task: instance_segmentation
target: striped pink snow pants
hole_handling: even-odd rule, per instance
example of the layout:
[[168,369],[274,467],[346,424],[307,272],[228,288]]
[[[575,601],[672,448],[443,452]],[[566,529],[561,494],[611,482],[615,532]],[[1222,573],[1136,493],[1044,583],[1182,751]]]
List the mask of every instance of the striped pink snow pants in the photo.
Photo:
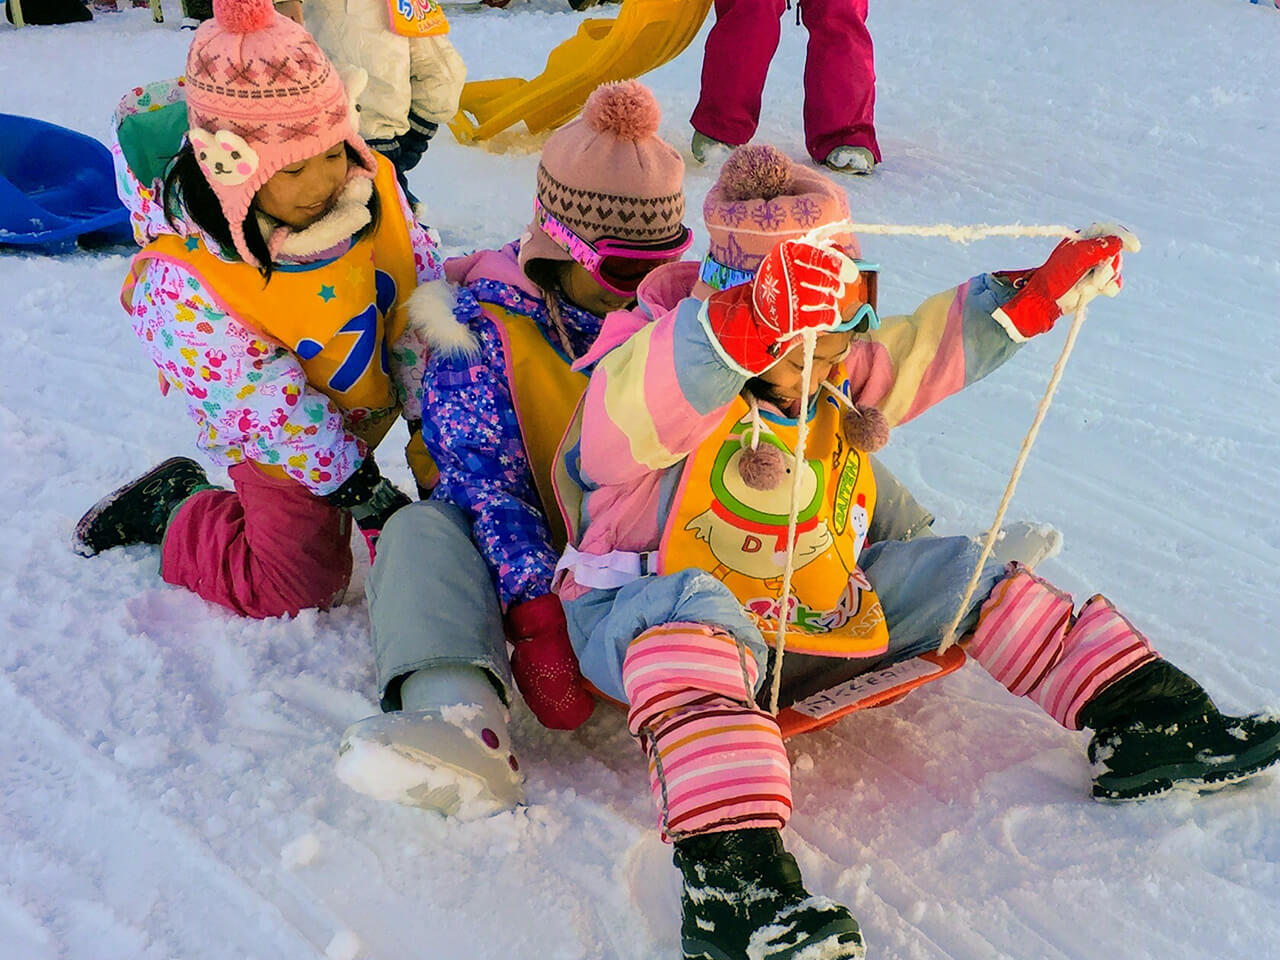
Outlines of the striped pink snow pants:
[[[628,726],[647,753],[652,794],[659,811],[661,830],[665,839],[750,827],[783,827],[792,809],[789,762],[777,723],[751,697],[759,673],[755,660],[724,630],[692,623],[671,623],[644,631],[629,646],[623,664],[623,682],[629,704]],[[1147,641],[1104,597],[1094,596],[1074,616],[1072,598],[1016,564],[987,597],[967,651],[1013,693],[1031,698],[1064,727],[1077,730],[1080,710],[1103,688],[1158,656]]]

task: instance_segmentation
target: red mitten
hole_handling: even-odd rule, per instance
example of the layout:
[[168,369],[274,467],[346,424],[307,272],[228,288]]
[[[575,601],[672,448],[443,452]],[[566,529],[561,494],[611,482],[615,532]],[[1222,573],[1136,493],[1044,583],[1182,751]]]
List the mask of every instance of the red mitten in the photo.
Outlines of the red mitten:
[[843,254],[799,240],[786,240],[776,245],[764,259],[751,284],[713,293],[706,303],[710,331],[728,357],[751,376],[767,371],[787,352],[788,344],[806,329],[833,329],[841,323],[840,302],[846,286],[855,282],[859,275],[855,263]]
[[547,594],[512,606],[506,614],[508,637],[514,648],[510,658],[514,679],[527,704],[541,723],[548,728],[571,730],[585,722],[593,711],[595,702],[584,681],[569,639],[563,608],[557,596]]
[[992,314],[1015,340],[1021,341],[1050,330],[1060,316],[1077,311],[1082,303],[1099,293],[1115,297],[1122,285],[1122,250],[1138,250],[1137,238],[1120,227],[1103,227],[1095,225],[1082,232],[1080,239],[1066,239],[1059,243],[1042,266],[1033,270],[997,274],[1018,287],[1014,297]]

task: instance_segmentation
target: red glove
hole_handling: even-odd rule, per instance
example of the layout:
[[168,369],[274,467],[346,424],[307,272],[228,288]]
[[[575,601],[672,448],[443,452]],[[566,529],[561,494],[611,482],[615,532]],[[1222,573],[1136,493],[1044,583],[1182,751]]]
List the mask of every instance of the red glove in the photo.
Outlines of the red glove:
[[993,314],[1015,340],[1023,340],[1050,330],[1058,318],[1067,313],[1075,312],[1084,301],[1099,293],[1114,297],[1122,287],[1121,266],[1123,249],[1138,250],[1137,239],[1122,228],[1093,226],[1082,232],[1080,239],[1066,239],[1059,243],[1042,266],[1034,270],[999,273],[995,275],[1019,287],[1013,298]]
[[858,280],[858,269],[851,260],[840,253],[799,240],[785,240],[775,246],[765,257],[752,282],[712,294],[706,305],[711,331],[726,354],[742,369],[753,375],[767,371],[788,351],[789,345],[804,329],[830,330],[841,323],[840,302],[846,286]]
[[553,594],[547,594],[512,606],[506,615],[508,638],[514,647],[510,660],[514,679],[526,702],[539,721],[548,728],[572,730],[584,723],[593,711],[595,702],[582,677],[575,654],[570,644],[564,612],[558,597]]

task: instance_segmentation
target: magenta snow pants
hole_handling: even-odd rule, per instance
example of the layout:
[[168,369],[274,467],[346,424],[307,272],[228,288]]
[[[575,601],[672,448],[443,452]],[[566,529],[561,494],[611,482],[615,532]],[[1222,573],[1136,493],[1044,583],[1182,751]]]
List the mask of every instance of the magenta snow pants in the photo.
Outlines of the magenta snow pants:
[[189,497],[174,513],[166,530],[160,562],[164,581],[190,589],[203,598],[255,619],[294,614],[305,608],[328,608],[349,583],[353,565],[349,515],[317,497],[292,479],[270,475],[250,462],[232,467],[229,472],[236,490],[204,490]]
[[[864,146],[880,161],[881,156],[874,130],[875,73],[872,40],[865,24],[869,0],[798,0],[803,21],[809,33],[804,80],[804,126],[808,153],[820,164],[836,146]],[[690,123],[701,134],[731,145],[749,143],[756,131],[768,69],[781,37],[780,19],[786,11],[786,0],[715,0],[716,21],[706,41],[700,99]]]

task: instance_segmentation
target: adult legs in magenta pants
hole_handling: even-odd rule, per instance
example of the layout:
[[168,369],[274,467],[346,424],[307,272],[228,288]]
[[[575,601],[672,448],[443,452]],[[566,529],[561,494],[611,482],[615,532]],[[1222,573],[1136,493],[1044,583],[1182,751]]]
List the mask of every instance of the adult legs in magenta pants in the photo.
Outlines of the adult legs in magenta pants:
[[353,566],[349,516],[289,478],[271,475],[250,462],[229,468],[235,491],[207,489],[191,495],[174,512],[165,531],[160,570],[164,581],[187,588],[206,599],[254,619],[297,614],[301,609],[331,607],[349,582]]
[[[881,157],[874,129],[875,80],[873,46],[866,24],[868,0],[801,0],[801,16],[809,32],[805,74],[804,119],[807,151],[820,163],[837,145],[866,146],[879,162]],[[786,11],[786,0],[715,0],[716,22],[708,36],[704,56],[700,99],[690,121],[695,129],[706,136],[734,146],[749,142],[756,132],[767,73],[780,38],[780,19]]]

